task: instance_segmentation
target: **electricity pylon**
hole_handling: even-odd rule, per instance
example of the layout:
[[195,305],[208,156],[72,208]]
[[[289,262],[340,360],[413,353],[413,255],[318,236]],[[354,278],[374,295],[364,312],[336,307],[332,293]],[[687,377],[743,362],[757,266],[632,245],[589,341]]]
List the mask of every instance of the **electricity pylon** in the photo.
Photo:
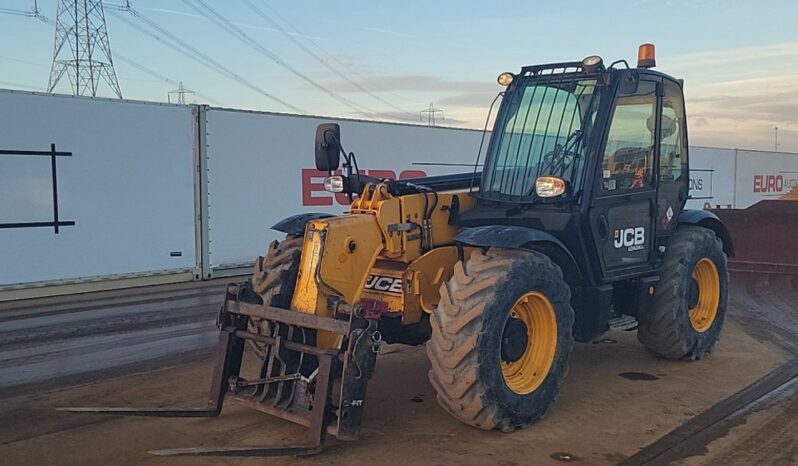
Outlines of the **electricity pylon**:
[[74,95],[87,95],[96,96],[100,80],[104,81],[119,99],[122,95],[114,68],[103,8],[102,0],[57,0],[57,11],[55,29],[55,39],[53,59],[47,90],[52,92],[65,73],[68,76]]

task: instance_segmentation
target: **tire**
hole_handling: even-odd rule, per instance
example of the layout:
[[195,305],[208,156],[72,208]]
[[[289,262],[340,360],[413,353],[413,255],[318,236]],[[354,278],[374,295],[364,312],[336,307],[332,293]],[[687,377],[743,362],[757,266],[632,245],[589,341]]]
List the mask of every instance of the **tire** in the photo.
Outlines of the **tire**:
[[[557,397],[561,383],[567,371],[567,361],[573,345],[572,332],[574,313],[570,305],[570,289],[563,279],[561,269],[544,255],[533,251],[508,250],[492,248],[486,252],[475,251],[467,261],[456,263],[452,278],[440,287],[441,301],[431,317],[432,336],[426,348],[431,365],[429,380],[436,391],[439,405],[462,422],[485,430],[498,429],[507,432],[526,426],[543,417]],[[550,315],[536,333],[540,338],[527,340],[527,344],[521,345],[523,354],[516,362],[506,363],[505,334],[528,314],[523,310],[525,298],[540,316]],[[527,360],[527,353],[534,362],[538,355],[546,355],[548,367],[539,366],[541,374],[531,378],[516,373],[506,378],[505,371],[513,372],[512,368]],[[548,342],[546,351],[535,350],[537,342]]]
[[[287,235],[283,241],[274,241],[270,244],[266,257],[259,256],[256,261],[251,281],[253,290],[262,300],[263,304],[286,309],[290,308],[299,269],[303,240],[303,235]],[[263,335],[270,335],[270,331],[265,322],[259,319],[250,318],[248,323],[249,331]],[[265,354],[261,345],[255,343],[250,340],[251,345],[260,358],[264,358]]]
[[650,308],[639,317],[638,340],[648,349],[663,358],[692,360],[703,359],[712,349],[719,336],[725,319],[729,279],[726,255],[721,241],[711,229],[694,226],[678,227],[667,249],[661,271],[661,277]]

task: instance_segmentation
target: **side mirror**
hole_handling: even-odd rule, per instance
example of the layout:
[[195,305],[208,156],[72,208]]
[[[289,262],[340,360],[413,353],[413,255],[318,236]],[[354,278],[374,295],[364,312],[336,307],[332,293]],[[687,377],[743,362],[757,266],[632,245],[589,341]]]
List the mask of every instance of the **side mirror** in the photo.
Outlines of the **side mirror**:
[[340,125],[333,123],[322,124],[317,127],[315,141],[315,164],[317,169],[321,171],[330,172],[334,171],[339,167],[340,157],[339,140],[340,142]]

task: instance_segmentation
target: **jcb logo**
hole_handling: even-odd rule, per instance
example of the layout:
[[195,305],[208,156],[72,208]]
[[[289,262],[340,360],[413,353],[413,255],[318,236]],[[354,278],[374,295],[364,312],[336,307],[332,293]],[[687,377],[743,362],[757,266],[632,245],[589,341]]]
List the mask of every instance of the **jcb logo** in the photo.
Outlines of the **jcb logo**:
[[402,278],[397,278],[385,276],[371,275],[366,282],[365,289],[369,290],[401,294],[403,290],[402,285]]
[[614,231],[614,244],[615,248],[619,248],[626,247],[628,251],[634,251],[643,249],[645,242],[645,228],[641,227],[636,227],[634,228],[620,229]]

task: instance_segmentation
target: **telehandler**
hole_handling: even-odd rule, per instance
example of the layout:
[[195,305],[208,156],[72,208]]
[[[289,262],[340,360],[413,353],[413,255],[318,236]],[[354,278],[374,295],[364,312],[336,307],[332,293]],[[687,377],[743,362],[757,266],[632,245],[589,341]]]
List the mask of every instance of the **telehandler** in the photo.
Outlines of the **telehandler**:
[[[273,228],[286,234],[285,240],[271,244],[265,257],[258,257],[251,280],[229,286],[218,319],[220,334],[209,405],[198,409],[67,408],[73,411],[150,416],[196,417],[219,415],[226,397],[308,428],[308,440],[293,446],[187,448],[152,452],[166,454],[271,456],[319,453],[328,433],[342,440],[356,440],[367,398],[366,391],[382,342],[425,345],[431,368],[428,375],[440,405],[458,420],[478,428],[509,432],[540,420],[557,398],[574,341],[591,342],[610,328],[638,329],[638,340],[656,355],[672,359],[699,360],[712,350],[724,322],[729,282],[726,257],[734,255],[732,241],[724,225],[711,212],[684,209],[688,197],[689,161],[682,81],[655,71],[654,45],[641,45],[636,69],[622,59],[606,66],[598,55],[576,61],[523,67],[518,73],[502,73],[497,80],[504,88],[480,173],[480,156],[472,173],[406,180],[378,179],[360,174],[353,154],[344,152],[338,124],[320,124],[315,139],[316,168],[329,173],[325,189],[350,195],[351,204],[346,215],[300,214],[278,222]],[[256,361],[257,372],[244,378],[241,361],[245,354]],[[343,157],[345,170],[336,174]]]

